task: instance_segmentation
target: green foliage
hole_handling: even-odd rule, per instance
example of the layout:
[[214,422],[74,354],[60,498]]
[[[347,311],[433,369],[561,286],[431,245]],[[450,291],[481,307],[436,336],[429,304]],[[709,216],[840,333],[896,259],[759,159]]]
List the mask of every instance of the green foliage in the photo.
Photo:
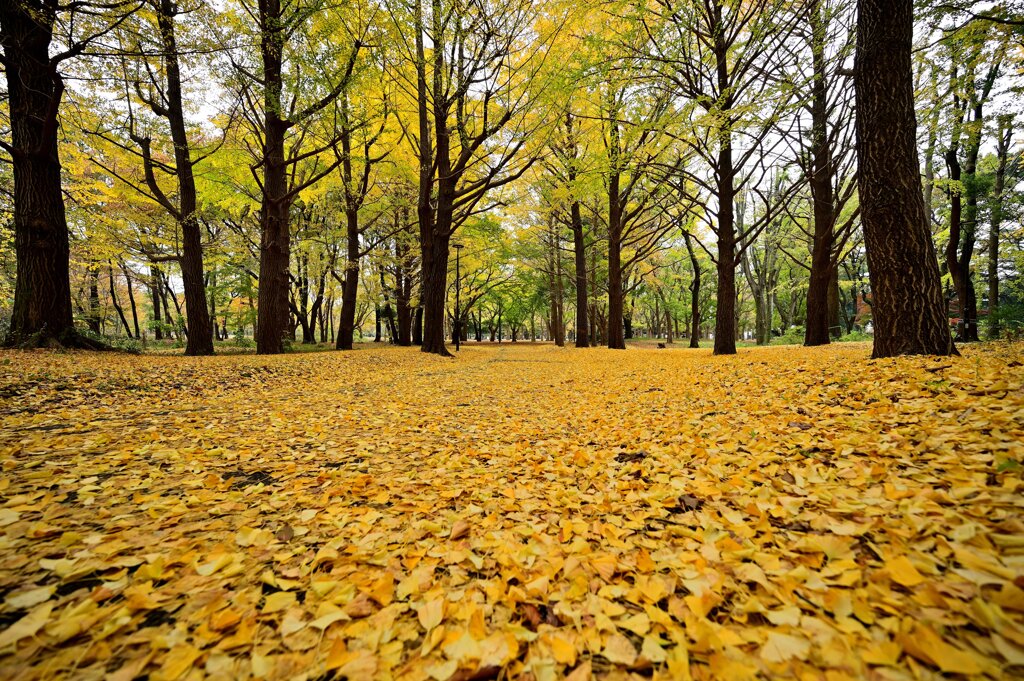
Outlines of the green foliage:
[[804,343],[805,329],[803,326],[793,326],[786,330],[781,336],[772,339],[772,345],[800,345]]
[[860,342],[872,340],[873,336],[861,331],[856,330],[841,336],[837,339],[837,342]]

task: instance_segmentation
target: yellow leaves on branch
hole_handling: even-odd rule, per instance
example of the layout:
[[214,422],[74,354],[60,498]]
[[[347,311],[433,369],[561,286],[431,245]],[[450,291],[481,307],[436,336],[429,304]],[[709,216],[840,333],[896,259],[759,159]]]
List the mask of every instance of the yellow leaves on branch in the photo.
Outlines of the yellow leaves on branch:
[[705,351],[581,350],[521,345],[464,347],[455,362],[400,348],[259,358],[98,357],[86,354],[4,353],[0,362],[0,669],[10,678],[290,679],[323,677],[408,680],[652,678],[925,678],[939,673],[1001,679],[1024,674],[1024,400],[1021,345],[968,346],[964,358],[868,360],[865,346],[744,350],[738,357],[712,357]]

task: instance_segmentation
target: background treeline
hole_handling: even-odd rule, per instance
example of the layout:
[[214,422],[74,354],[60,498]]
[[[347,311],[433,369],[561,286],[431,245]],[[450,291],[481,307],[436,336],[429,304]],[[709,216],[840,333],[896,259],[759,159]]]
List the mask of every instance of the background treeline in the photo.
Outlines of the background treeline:
[[[735,352],[736,341],[825,343],[871,330],[872,299],[858,190],[853,69],[857,18],[852,0],[671,0],[604,2],[445,0],[334,3],[321,0],[168,0],[100,1],[0,0],[4,79],[0,123],[0,329],[11,345],[72,330],[82,339],[179,344],[190,354],[209,354],[219,341],[278,353],[288,345],[388,341],[440,353],[456,332],[465,341],[542,339],[622,349],[629,338],[714,339],[716,353]],[[915,11],[913,72],[923,197],[940,270],[947,317],[960,341],[1017,333],[1024,321],[1020,76],[1024,55],[1024,17],[1007,3],[920,2]]]

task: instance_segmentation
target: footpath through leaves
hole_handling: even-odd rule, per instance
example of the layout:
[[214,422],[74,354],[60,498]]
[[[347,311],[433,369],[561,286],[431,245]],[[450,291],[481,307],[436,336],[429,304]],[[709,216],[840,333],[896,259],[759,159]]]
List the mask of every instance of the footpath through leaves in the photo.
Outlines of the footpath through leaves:
[[867,347],[772,348],[716,358],[705,351],[589,351],[521,346],[464,348],[455,362],[400,349],[285,356],[192,358],[8,353],[1,354],[0,674],[3,678],[188,679],[467,679],[640,678],[938,678],[941,674],[1004,679],[1024,674],[1024,345],[967,347],[963,358],[867,361]]

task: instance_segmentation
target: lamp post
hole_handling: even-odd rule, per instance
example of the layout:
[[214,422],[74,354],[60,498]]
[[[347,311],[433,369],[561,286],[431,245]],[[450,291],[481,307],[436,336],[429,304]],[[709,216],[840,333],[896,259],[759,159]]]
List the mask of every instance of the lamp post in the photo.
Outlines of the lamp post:
[[461,334],[460,286],[461,281],[460,272],[460,257],[463,244],[456,242],[451,245],[456,251],[456,289],[454,326],[455,348],[457,352],[460,350]]

